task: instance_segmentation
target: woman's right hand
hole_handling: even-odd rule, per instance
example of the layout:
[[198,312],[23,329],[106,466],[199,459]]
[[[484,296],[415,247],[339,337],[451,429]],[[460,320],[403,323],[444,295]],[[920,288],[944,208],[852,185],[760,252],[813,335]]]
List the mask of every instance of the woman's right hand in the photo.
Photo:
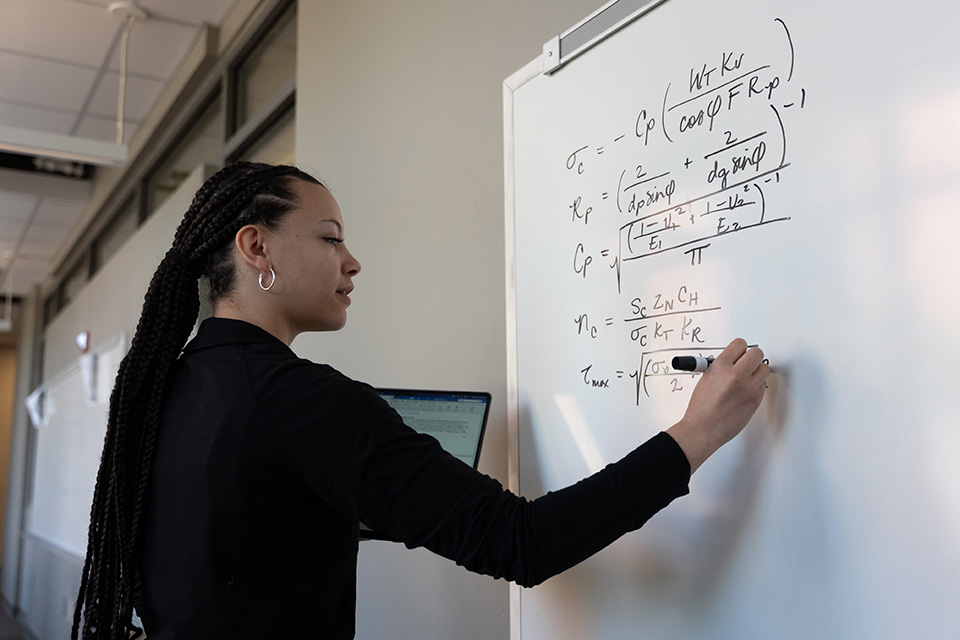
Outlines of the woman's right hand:
[[714,360],[698,382],[682,420],[667,430],[684,452],[690,464],[692,473],[712,454],[741,431],[759,407],[766,388],[766,380],[770,372],[769,366],[763,362],[764,354],[760,348],[749,348],[744,340],[736,339]]

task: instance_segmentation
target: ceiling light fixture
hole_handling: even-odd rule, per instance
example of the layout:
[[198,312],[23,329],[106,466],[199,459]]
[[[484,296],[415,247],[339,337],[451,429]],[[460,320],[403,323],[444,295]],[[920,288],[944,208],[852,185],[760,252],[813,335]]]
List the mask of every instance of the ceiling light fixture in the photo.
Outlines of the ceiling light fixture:
[[97,165],[120,166],[127,162],[128,152],[126,145],[117,145],[99,140],[0,125],[0,150],[27,155],[43,157]]
[[118,95],[117,136],[115,144],[93,139],[0,125],[0,151],[78,162],[86,164],[109,166],[123,166],[128,158],[128,148],[123,143],[123,116],[127,70],[127,54],[129,34],[136,19],[144,20],[148,18],[148,13],[134,2],[112,2],[107,9],[110,14],[122,20],[125,24],[121,39],[120,64],[120,82]]

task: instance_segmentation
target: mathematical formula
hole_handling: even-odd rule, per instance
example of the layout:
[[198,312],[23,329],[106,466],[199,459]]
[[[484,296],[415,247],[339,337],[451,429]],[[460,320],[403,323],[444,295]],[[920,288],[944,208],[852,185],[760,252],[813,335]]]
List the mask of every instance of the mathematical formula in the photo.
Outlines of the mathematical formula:
[[[604,139],[573,142],[564,156],[554,159],[567,184],[565,224],[577,232],[567,251],[568,276],[573,292],[584,291],[583,307],[566,320],[570,335],[608,353],[616,344],[621,367],[587,361],[571,374],[585,387],[598,393],[627,386],[636,404],[658,393],[679,392],[691,387],[692,373],[674,371],[669,364],[675,354],[717,355],[728,340],[715,327],[724,305],[692,278],[669,289],[642,290],[635,282],[652,267],[697,269],[708,263],[711,251],[722,251],[727,239],[791,220],[777,210],[777,186],[790,177],[788,113],[803,111],[809,96],[794,78],[795,53],[788,25],[778,17],[771,22],[782,50],[766,56],[746,48],[717,51],[714,57],[700,62],[650,96],[648,103],[635,105],[635,116]],[[598,288],[616,293],[614,309],[592,309],[587,293]]]

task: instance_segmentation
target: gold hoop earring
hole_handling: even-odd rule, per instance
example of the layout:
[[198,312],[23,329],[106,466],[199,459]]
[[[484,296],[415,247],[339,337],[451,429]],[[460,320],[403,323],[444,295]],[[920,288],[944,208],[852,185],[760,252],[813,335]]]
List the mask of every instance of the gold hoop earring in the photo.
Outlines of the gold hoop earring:
[[271,266],[270,270],[271,280],[269,285],[265,287],[263,282],[264,276],[264,272],[260,272],[259,276],[258,281],[260,288],[264,291],[269,291],[273,287],[276,282],[276,276],[274,271]]

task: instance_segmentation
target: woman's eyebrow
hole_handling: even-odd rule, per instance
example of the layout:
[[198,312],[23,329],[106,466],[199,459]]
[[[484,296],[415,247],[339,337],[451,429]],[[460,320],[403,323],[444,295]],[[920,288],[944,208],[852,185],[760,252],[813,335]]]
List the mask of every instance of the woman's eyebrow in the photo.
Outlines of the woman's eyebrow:
[[340,222],[334,219],[327,219],[319,221],[322,222],[327,222],[332,223],[337,227],[340,234],[342,235],[343,231],[343,228]]

